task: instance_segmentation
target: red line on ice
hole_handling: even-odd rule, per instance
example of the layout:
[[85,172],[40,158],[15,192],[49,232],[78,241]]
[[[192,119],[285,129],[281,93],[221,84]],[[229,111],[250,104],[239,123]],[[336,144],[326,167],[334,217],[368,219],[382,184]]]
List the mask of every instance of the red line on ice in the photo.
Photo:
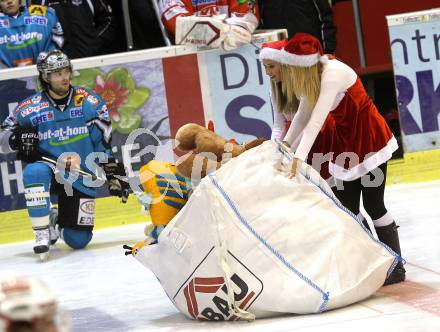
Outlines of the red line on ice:
[[378,292],[380,294],[416,308],[430,313],[437,316],[440,316],[440,290],[428,286],[423,284],[407,280],[405,282],[381,288]]

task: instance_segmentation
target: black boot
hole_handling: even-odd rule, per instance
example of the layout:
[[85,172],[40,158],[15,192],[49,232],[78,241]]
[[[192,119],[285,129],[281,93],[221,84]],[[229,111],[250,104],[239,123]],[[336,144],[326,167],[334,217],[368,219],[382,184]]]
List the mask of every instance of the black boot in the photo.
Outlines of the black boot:
[[[382,227],[375,227],[376,232],[380,241],[387,245],[395,252],[401,256],[401,252],[397,228],[400,227],[393,222],[392,224]],[[388,285],[401,282],[405,280],[405,270],[403,266],[402,262],[398,262],[398,263],[392,272],[389,276],[385,281],[384,285]]]
[[365,218],[363,218],[362,223],[367,230],[371,233],[371,230],[367,221]]

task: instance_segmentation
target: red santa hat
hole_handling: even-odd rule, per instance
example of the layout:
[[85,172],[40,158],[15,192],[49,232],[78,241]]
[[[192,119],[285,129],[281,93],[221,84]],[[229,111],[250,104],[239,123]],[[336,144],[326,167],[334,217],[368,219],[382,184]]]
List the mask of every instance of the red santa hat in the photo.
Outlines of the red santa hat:
[[270,60],[278,62],[281,62],[281,51],[286,45],[288,41],[287,39],[277,41],[268,43],[263,43],[259,55],[259,60],[261,61],[266,60]]
[[[302,67],[311,67],[320,61],[324,62],[326,58],[323,55],[323,49],[319,40],[315,37],[306,33],[296,33],[282,48],[270,54],[266,51],[265,54],[266,58],[283,64]],[[261,59],[261,54],[265,49],[264,47],[260,54],[260,61]]]

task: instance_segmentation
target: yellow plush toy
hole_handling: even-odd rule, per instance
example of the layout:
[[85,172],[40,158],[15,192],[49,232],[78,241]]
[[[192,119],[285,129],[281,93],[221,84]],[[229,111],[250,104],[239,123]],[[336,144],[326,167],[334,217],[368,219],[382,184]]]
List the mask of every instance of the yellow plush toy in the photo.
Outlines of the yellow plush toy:
[[146,194],[142,198],[142,204],[149,210],[151,218],[152,224],[147,226],[145,230],[146,235],[152,238],[153,242],[157,241],[157,238],[160,232],[180,210],[188,200],[189,188],[185,178],[177,174],[176,166],[172,163],[155,160],[152,160],[140,169],[140,181]]

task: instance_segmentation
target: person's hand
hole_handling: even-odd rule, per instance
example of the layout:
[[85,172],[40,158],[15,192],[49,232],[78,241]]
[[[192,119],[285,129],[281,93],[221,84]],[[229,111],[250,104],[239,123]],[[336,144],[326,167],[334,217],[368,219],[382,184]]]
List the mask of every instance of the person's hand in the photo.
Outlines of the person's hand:
[[295,157],[292,159],[290,171],[289,178],[294,178],[296,176],[298,167],[299,167],[302,162],[302,160],[298,158]]
[[39,145],[39,137],[37,133],[34,128],[30,127],[25,127],[17,126],[12,132],[11,136],[9,138],[9,144],[12,150],[17,151],[17,159],[27,162],[34,162],[40,158]]

